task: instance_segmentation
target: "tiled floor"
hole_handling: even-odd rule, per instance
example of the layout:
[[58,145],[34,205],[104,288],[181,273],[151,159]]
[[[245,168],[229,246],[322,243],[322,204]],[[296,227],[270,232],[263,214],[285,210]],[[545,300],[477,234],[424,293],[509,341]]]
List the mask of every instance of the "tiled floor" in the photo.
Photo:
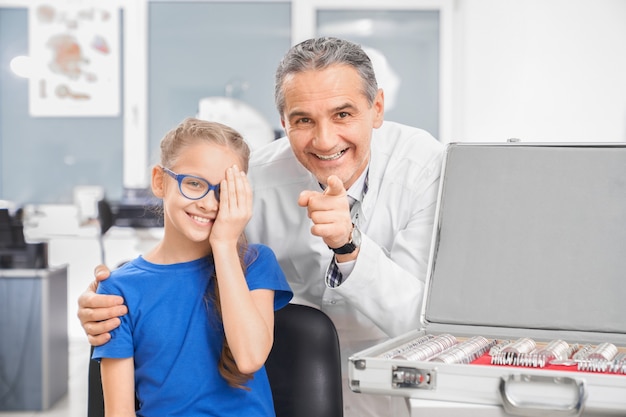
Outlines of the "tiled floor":
[[69,345],[69,371],[68,394],[62,398],[48,410],[40,411],[0,412],[0,417],[87,417],[87,397],[89,353],[90,349],[86,337],[78,339],[71,339]]

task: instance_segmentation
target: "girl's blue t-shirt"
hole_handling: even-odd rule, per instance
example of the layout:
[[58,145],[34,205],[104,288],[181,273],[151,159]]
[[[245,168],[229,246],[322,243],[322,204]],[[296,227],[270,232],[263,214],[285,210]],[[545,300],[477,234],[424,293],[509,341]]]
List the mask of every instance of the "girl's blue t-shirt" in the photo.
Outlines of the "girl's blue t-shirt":
[[[246,385],[250,390],[230,387],[219,373],[217,368],[224,337],[223,327],[214,312],[213,302],[204,295],[215,267],[209,257],[185,263],[166,265],[153,264],[139,256],[112,273],[110,278],[99,284],[98,293],[122,295],[129,311],[121,320],[121,325],[111,333],[112,337],[109,342],[94,349],[93,359],[135,357],[135,387],[140,406],[137,415],[142,417],[163,416],[274,416],[272,395],[264,366]],[[292,293],[273,252],[266,245],[250,244],[245,257],[247,268],[245,276],[249,289],[269,289],[275,291],[274,302],[276,311],[291,301]]]

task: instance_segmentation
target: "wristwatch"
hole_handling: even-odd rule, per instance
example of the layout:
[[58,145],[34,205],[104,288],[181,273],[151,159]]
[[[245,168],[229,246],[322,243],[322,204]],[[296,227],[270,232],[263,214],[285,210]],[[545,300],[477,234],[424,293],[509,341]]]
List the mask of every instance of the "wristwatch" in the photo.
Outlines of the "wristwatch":
[[357,226],[353,224],[353,227],[350,241],[344,245],[340,247],[336,248],[329,248],[336,254],[348,254],[352,253],[360,246],[361,242],[361,234]]

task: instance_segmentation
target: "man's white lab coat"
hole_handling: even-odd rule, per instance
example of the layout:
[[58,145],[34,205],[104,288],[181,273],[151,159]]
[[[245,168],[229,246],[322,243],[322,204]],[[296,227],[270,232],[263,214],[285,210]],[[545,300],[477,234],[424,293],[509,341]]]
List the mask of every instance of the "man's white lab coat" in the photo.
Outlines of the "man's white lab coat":
[[[249,169],[249,177],[254,190],[253,216],[246,229],[249,242],[262,242],[273,249],[294,293],[293,302],[315,306],[322,309],[333,321],[339,334],[345,382],[347,378],[347,359],[350,355],[387,339],[418,328],[432,234],[442,157],[443,145],[425,131],[387,121],[373,131],[369,169],[368,190],[361,205],[358,222],[362,235],[362,244],[353,270],[338,288],[330,288],[325,283],[325,275],[334,253],[320,239],[309,232],[312,225],[306,210],[296,203],[302,190],[321,190],[316,178],[297,161],[286,138],[279,139],[253,152]],[[345,416],[389,415],[389,398],[352,393],[344,382]],[[358,411],[354,406],[355,401],[360,405]]]

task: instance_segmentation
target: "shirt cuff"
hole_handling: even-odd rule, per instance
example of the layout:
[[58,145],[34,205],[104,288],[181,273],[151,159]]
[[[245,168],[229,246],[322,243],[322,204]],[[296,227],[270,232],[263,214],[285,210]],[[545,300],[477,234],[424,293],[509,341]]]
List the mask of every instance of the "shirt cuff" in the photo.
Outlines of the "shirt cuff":
[[[325,278],[325,283],[327,287],[332,288],[336,288],[345,282],[353,270],[356,264],[356,260],[340,263],[336,262],[335,256],[333,256],[326,271]],[[334,285],[331,284],[331,280],[333,273],[333,271],[338,272],[340,275],[338,284]]]
[[340,272],[342,273],[343,279],[342,283],[343,282],[347,279],[353,270],[356,263],[356,260],[349,261],[340,263],[336,261],[334,257],[332,262],[336,262]]

